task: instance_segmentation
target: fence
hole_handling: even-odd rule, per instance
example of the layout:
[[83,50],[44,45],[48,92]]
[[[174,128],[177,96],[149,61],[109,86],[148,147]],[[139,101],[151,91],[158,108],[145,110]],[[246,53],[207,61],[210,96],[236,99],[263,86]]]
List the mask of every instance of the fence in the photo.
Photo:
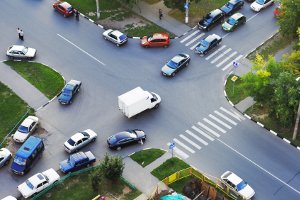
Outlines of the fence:
[[[160,182],[159,185],[163,184],[162,183],[168,187],[171,184],[177,181],[186,177],[193,176],[195,177],[203,183],[205,183],[212,187],[216,189],[214,192],[220,191],[223,194],[229,199],[234,200],[238,199],[241,200],[243,199],[238,193],[227,184],[221,180],[215,177],[212,178],[216,179],[216,182],[212,181],[208,176],[202,173],[191,167],[184,169],[177,172],[167,177]],[[155,196],[159,194],[162,190],[159,186],[157,186],[149,198],[150,199],[154,199]],[[203,193],[207,193],[208,196],[210,191],[211,191],[210,187],[207,187],[205,192],[204,190]]]

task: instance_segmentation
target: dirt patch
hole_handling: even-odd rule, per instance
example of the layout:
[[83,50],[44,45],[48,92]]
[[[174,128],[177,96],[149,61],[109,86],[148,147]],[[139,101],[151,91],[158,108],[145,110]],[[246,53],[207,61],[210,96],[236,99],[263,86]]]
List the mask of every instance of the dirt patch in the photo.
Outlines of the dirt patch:
[[125,32],[130,28],[142,27],[147,25],[149,24],[151,24],[142,18],[138,16],[132,16],[127,18],[126,19],[126,20],[119,21],[115,20],[113,20],[110,18],[105,19],[103,20],[99,20],[98,23],[102,25],[106,29],[117,29],[121,31]]

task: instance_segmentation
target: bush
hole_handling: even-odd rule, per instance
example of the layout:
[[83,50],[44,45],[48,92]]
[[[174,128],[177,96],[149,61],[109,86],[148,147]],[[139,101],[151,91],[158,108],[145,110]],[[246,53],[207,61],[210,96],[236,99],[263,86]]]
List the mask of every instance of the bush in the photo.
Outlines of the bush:
[[120,156],[116,156],[114,157],[107,154],[106,154],[103,161],[100,165],[100,170],[102,170],[104,175],[106,178],[111,180],[114,181],[118,180],[121,176],[123,172],[124,168],[124,164],[122,159]]

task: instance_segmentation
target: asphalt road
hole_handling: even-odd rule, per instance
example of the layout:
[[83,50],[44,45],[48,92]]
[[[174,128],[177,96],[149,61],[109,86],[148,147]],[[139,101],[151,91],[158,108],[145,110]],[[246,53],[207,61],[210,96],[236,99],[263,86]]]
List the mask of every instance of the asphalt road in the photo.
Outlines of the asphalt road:
[[[194,33],[197,29],[178,39],[172,40],[169,48],[154,48],[144,49],[139,46],[139,40],[130,39],[124,47],[117,47],[102,38],[103,30],[94,24],[82,18],[78,21],[71,17],[66,19],[51,8],[51,1],[11,1],[5,0],[0,2],[0,19],[1,32],[0,43],[3,48],[0,59],[4,61],[6,47],[12,44],[20,44],[17,35],[16,28],[20,26],[25,31],[25,39],[23,43],[38,50],[36,61],[45,63],[62,73],[66,80],[75,79],[83,81],[82,89],[71,106],[62,106],[55,100],[36,113],[41,120],[41,126],[47,130],[47,134],[41,136],[45,138],[46,150],[42,158],[29,174],[22,177],[12,175],[7,167],[0,170],[0,192],[3,197],[10,194],[17,196],[16,186],[32,175],[52,167],[58,170],[58,162],[68,157],[63,148],[63,142],[77,131],[90,128],[99,134],[96,142],[84,148],[83,151],[91,150],[100,160],[106,152],[123,156],[146,147],[168,148],[167,144],[175,141],[177,154],[190,164],[202,171],[215,177],[219,177],[226,170],[234,171],[248,182],[256,191],[255,199],[277,200],[286,199],[300,199],[299,151],[287,144],[256,124],[237,113],[224,98],[223,85],[226,74],[232,69],[229,65],[234,58],[243,57],[273,34],[278,28],[272,13],[273,8],[269,8],[258,14],[252,12],[247,2],[241,12],[246,15],[248,22],[238,30],[229,34],[222,32],[220,26],[205,34],[215,33],[224,37],[216,55],[212,53],[202,58],[194,54],[191,49],[199,40],[192,41],[203,32]],[[138,86],[159,94],[163,100],[159,109],[145,112],[134,119],[127,119],[117,108],[117,96]],[[106,141],[107,137],[114,133],[129,128],[141,128],[149,135],[147,141],[142,145],[131,146],[120,151],[112,151],[107,148]],[[191,56],[191,64],[171,79],[161,76],[160,70],[164,63],[173,56],[183,51]]]

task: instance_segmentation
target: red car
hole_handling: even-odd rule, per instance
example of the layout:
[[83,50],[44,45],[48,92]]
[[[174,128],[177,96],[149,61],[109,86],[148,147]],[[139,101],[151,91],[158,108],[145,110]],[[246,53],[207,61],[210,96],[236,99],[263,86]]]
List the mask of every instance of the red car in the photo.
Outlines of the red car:
[[144,36],[141,40],[141,46],[146,47],[156,47],[160,46],[167,47],[169,46],[170,41],[168,33],[156,33],[152,35],[154,36]]
[[74,14],[76,11],[69,3],[61,1],[58,1],[53,4],[53,8],[62,14],[63,14],[64,17],[67,17]]

